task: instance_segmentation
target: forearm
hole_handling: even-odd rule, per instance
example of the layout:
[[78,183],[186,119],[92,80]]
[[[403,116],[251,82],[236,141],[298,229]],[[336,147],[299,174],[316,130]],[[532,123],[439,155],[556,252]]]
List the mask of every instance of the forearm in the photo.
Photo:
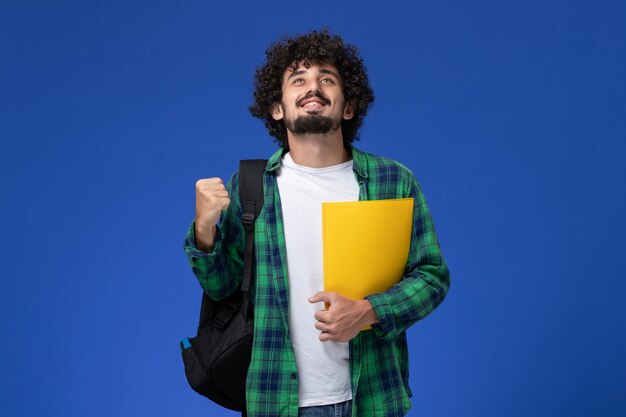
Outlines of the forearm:
[[216,226],[214,225],[210,227],[204,227],[200,226],[196,221],[195,224],[195,235],[196,247],[202,251],[208,253],[212,252],[214,247],[215,238],[216,230]]
[[449,286],[449,272],[444,262],[436,267],[432,265],[424,266],[408,275],[399,283],[386,292],[367,297],[380,321],[372,327],[378,335],[390,340],[394,338],[416,322],[426,317],[438,307],[446,296]]
[[237,241],[225,242],[219,227],[216,227],[214,246],[210,252],[204,251],[196,245],[195,230],[195,221],[189,229],[184,242],[184,248],[190,264],[195,275],[205,292],[212,298],[217,300],[222,299],[231,294],[240,284],[243,265],[239,246],[241,244]]
[[[226,211],[222,212],[220,224],[211,226],[207,230],[203,230],[201,225],[194,220],[186,235],[184,245],[186,253],[193,271],[204,290],[212,298],[218,300],[230,295],[241,283],[241,274],[243,267],[244,231],[239,220],[241,214],[238,200],[236,196]],[[228,187],[230,195],[238,196],[237,181],[231,178]]]
[[362,300],[357,300],[357,304],[360,314],[361,318],[360,323],[361,327],[370,326],[380,322],[380,320],[370,301],[366,299]]

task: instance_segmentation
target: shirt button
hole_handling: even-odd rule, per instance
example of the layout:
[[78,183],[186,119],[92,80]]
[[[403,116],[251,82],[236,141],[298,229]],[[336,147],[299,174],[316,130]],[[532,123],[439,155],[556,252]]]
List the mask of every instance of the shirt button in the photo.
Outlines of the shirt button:
[[292,372],[291,375],[291,379],[295,380],[296,378],[297,380],[297,374],[296,372]]

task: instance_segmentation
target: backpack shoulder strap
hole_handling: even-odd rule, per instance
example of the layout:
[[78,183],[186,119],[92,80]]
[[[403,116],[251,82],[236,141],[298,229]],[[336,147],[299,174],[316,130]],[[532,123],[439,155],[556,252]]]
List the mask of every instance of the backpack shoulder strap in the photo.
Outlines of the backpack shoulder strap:
[[[202,293],[202,298],[198,332],[208,324],[211,319],[216,326],[221,328],[232,314],[232,312],[237,310],[240,304],[244,305],[243,310],[246,317],[250,298],[249,290],[252,274],[254,231],[254,221],[261,211],[263,204],[263,174],[268,160],[241,160],[239,171],[239,195],[243,210],[241,219],[244,226],[245,234],[244,265],[244,272],[241,289],[243,293],[243,304],[240,297],[228,298],[219,303],[210,299],[204,290]],[[227,319],[222,319],[223,315]]]
[[268,160],[241,160],[239,170],[239,191],[242,210],[242,215],[241,219],[245,231],[244,272],[241,289],[244,291],[244,297],[249,297],[248,292],[251,280],[252,272],[253,251],[254,237],[254,223],[262,208],[264,198],[263,175]]

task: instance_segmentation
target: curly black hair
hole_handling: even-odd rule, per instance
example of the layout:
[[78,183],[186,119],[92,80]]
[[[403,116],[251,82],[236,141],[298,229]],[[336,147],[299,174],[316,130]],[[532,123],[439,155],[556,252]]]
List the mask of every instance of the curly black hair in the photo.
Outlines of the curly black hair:
[[266,51],[266,63],[262,66],[256,68],[254,79],[254,103],[248,108],[253,116],[263,120],[270,134],[276,138],[280,146],[288,149],[287,131],[283,120],[275,120],[271,117],[270,110],[273,104],[281,102],[283,73],[289,68],[296,69],[300,62],[306,67],[317,64],[330,64],[336,67],[341,78],[345,102],[354,105],[354,115],[351,119],[342,121],[342,134],[345,147],[359,138],[358,131],[369,108],[374,99],[374,94],[369,82],[365,67],[356,47],[345,43],[340,36],[331,34],[327,28],[318,31],[314,31],[291,38],[287,37],[271,45]]

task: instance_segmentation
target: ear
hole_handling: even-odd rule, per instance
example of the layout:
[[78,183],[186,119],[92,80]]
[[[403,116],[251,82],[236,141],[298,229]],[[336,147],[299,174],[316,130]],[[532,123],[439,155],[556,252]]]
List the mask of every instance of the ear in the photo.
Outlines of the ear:
[[351,102],[345,106],[343,114],[343,119],[345,120],[349,120],[353,118],[355,112],[354,109],[354,104]]
[[273,119],[279,121],[277,120],[281,120],[284,117],[282,108],[281,103],[275,102],[277,103],[273,103],[270,107],[270,113]]

